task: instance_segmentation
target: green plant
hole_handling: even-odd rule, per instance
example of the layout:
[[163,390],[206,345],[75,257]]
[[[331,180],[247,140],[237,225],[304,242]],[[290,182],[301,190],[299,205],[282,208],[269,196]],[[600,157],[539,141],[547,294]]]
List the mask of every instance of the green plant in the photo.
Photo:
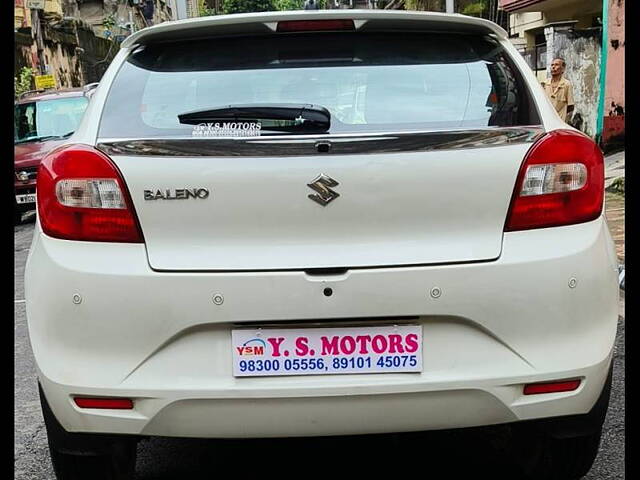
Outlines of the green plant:
[[32,89],[32,85],[34,73],[34,69],[27,67],[23,67],[19,72],[18,76],[14,77],[14,93],[16,99],[22,94]]
[[272,11],[276,9],[272,0],[223,0],[222,9],[224,14],[244,13],[257,12]]
[[405,0],[405,9],[408,10],[431,11],[443,12],[445,5],[445,0]]
[[214,8],[208,8],[210,7],[206,4],[205,0],[199,0],[198,5],[198,9],[199,15],[200,17],[207,16],[211,16],[216,15],[216,12]]
[[[280,11],[291,10],[300,10],[304,9],[305,0],[273,0],[273,2],[275,9]],[[326,8],[326,0],[315,0],[320,10]]]
[[274,7],[280,11],[292,10],[296,10],[303,9],[304,0],[273,0]]
[[486,5],[484,0],[480,0],[473,3],[471,3],[465,6],[462,11],[463,14],[473,16],[482,16],[485,10]]
[[112,30],[116,23],[115,15],[114,14],[110,14],[103,17],[102,24],[105,30]]
[[[488,8],[488,4],[487,0],[455,0],[455,11],[466,15],[481,16],[485,13]],[[428,11],[445,12],[446,0],[404,0],[405,10],[415,10]]]

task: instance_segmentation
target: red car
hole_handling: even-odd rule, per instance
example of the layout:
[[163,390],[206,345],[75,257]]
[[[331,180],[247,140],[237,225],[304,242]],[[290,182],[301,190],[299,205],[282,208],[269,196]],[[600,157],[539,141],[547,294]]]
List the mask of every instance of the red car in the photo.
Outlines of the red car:
[[36,178],[38,166],[45,155],[75,131],[87,107],[89,98],[97,84],[91,84],[84,87],[52,91],[36,92],[25,94],[15,103],[14,120],[15,124],[14,137],[14,158],[15,176],[14,180],[15,196],[15,224],[21,223],[24,212],[36,209]]

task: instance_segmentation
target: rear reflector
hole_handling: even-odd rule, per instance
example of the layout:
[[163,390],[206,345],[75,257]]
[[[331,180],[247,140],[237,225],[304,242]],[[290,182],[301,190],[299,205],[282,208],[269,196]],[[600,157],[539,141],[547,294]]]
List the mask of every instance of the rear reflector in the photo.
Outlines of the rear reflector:
[[525,385],[524,390],[524,395],[528,395],[550,393],[573,391],[577,389],[582,381],[578,380],[569,380],[571,381],[566,381],[542,383],[537,383]]
[[282,21],[277,23],[277,32],[293,32],[316,31],[355,31],[355,26],[353,20],[349,19],[343,19],[339,20],[313,20],[291,21]]
[[77,406],[81,408],[98,409],[115,409],[128,410],[133,409],[133,402],[131,399],[119,398],[95,398],[77,397],[73,399]]

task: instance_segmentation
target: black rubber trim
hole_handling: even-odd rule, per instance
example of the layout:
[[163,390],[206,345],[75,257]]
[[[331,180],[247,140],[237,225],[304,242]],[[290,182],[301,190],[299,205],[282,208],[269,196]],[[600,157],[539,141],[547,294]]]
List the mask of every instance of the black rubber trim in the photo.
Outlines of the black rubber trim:
[[107,434],[77,433],[67,432],[58,421],[52,411],[45,396],[40,383],[38,383],[40,397],[43,415],[47,431],[48,441],[50,448],[60,453],[67,454],[91,456],[104,455],[112,453],[115,446],[127,442],[137,443],[141,438],[135,435],[115,434]]
[[519,422],[518,424],[524,426],[533,426],[544,431],[553,437],[559,439],[579,437],[594,434],[600,430],[603,426],[608,408],[612,384],[613,360],[610,366],[608,375],[600,395],[591,410],[586,414],[575,415]]
[[493,127],[444,131],[399,132],[391,133],[362,132],[358,134],[338,134],[287,136],[278,135],[257,137],[219,138],[158,138],[136,139],[100,139],[95,148],[110,156],[209,157],[264,157],[313,156],[319,154],[316,145],[320,141],[331,147],[321,155],[387,154],[397,153],[439,151],[494,147],[508,145],[534,143],[544,132],[540,125],[514,127]]

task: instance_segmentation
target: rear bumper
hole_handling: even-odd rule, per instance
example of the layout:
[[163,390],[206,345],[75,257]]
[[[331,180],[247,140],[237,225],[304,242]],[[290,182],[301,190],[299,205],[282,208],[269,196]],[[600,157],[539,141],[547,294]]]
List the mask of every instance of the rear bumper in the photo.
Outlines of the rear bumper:
[[[262,437],[330,435],[412,431],[476,426],[587,413],[593,408],[607,377],[616,330],[618,310],[617,264],[605,222],[601,219],[587,224],[505,235],[501,258],[493,262],[440,266],[353,270],[342,276],[311,277],[302,272],[221,273],[157,273],[148,268],[144,245],[96,244],[55,240],[36,233],[25,278],[29,330],[40,381],[54,414],[67,431],[191,437]],[[415,316],[423,326],[424,371],[418,374],[339,375],[302,377],[234,378],[231,373],[230,332],[233,324],[324,321],[338,319],[388,323],[397,316]],[[123,396],[135,399],[133,411],[81,410],[71,400],[74,395]],[[580,377],[582,384],[575,392],[522,396],[524,383]],[[212,303],[214,293],[225,296],[222,306]],[[433,286],[442,290],[438,299],[428,295]],[[323,296],[325,286],[334,289],[332,297]]]

